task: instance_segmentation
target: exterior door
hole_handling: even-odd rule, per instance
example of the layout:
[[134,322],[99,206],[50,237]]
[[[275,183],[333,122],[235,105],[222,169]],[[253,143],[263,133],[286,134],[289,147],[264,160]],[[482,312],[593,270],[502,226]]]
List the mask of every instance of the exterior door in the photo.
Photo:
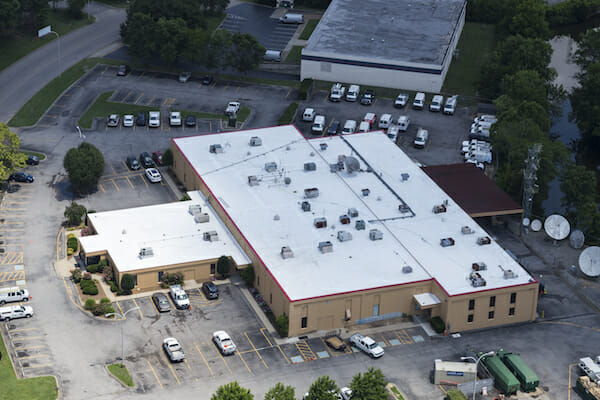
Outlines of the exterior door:
[[379,316],[379,304],[375,304],[373,307],[373,316]]

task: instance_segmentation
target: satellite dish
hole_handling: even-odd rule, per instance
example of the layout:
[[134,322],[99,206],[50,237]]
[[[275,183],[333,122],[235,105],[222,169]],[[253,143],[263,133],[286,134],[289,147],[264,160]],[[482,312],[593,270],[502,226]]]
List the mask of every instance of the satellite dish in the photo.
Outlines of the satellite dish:
[[356,171],[360,171],[360,164],[358,160],[355,157],[351,156],[346,156],[344,162],[346,171],[350,174]]
[[532,231],[536,232],[540,231],[542,227],[542,223],[540,220],[536,219],[531,222],[531,227]]
[[569,239],[571,246],[575,249],[579,249],[583,246],[585,239],[584,233],[580,230],[576,230],[572,231]]
[[522,224],[525,228],[526,227],[530,225],[530,219],[526,217],[524,219],[523,217]]
[[544,228],[548,236],[555,240],[560,240],[565,239],[569,235],[570,231],[570,227],[569,223],[566,218],[558,214],[553,214],[546,219],[544,224]]
[[586,275],[590,277],[596,277],[600,276],[600,247],[596,246],[591,246],[582,251],[579,257],[579,266],[581,271]]

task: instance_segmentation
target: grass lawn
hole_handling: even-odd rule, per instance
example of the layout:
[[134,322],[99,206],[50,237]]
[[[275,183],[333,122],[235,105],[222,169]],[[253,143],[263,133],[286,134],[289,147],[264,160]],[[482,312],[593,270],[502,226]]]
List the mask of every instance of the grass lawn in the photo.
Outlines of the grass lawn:
[[470,97],[476,96],[476,82],[479,80],[484,63],[488,61],[492,54],[495,44],[495,36],[494,25],[477,23],[465,23],[462,34],[457,46],[459,53],[458,57],[452,61],[447,75],[444,84],[442,91],[447,94],[457,94]]
[[298,102],[292,102],[286,109],[280,119],[278,123],[280,125],[286,125],[291,123],[294,115],[299,105]]
[[108,366],[109,371],[117,378],[126,385],[130,387],[134,387],[134,383],[130,374],[126,367],[121,365],[120,363],[116,363]]
[[110,91],[101,94],[98,98],[79,120],[79,126],[83,128],[90,129],[92,126],[92,122],[95,117],[107,117],[111,114],[119,114],[121,117],[126,114],[132,114],[135,116],[137,113],[150,111],[158,109],[155,107],[109,102],[108,100],[114,92]]
[[311,19],[306,22],[306,23],[305,27],[299,37],[300,40],[308,40],[315,29],[320,20],[321,19]]
[[[29,35],[19,35],[0,41],[0,54],[3,54],[0,58],[0,71],[4,69],[10,65],[31,52],[47,43],[56,39],[56,35],[50,34],[42,38],[37,38],[37,31]],[[65,10],[49,10],[44,26],[51,25],[53,31],[57,32],[61,36],[69,32],[91,23],[96,19],[92,16],[89,22],[86,14],[82,19],[74,20],[67,15]],[[56,58],[47,61],[50,62],[57,62]]]
[[293,46],[287,56],[285,60],[286,63],[294,63],[299,64],[301,61],[301,52],[303,48],[303,46]]
[[30,155],[37,156],[40,161],[41,161],[47,158],[46,157],[44,154],[36,152],[30,151],[20,150],[20,152],[21,152],[28,156]]
[[48,376],[24,379],[17,379],[8,355],[2,338],[0,335],[0,351],[2,355],[0,362],[0,398],[5,399],[34,400],[48,400],[57,398],[57,385],[56,380],[53,376]]

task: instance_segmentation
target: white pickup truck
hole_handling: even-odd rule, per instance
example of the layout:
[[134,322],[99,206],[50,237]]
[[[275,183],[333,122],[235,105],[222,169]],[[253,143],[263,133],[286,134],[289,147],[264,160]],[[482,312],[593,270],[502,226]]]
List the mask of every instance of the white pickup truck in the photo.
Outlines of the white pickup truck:
[[362,335],[358,333],[350,336],[350,343],[357,348],[368,354],[371,358],[378,358],[380,357],[385,353],[382,347],[370,337]]
[[239,102],[231,101],[233,102],[229,102],[225,110],[225,114],[228,115],[235,115],[239,110],[241,106]]
[[185,360],[185,355],[183,350],[177,339],[173,338],[174,337],[170,337],[163,340],[163,348],[168,357],[171,362],[179,362]]

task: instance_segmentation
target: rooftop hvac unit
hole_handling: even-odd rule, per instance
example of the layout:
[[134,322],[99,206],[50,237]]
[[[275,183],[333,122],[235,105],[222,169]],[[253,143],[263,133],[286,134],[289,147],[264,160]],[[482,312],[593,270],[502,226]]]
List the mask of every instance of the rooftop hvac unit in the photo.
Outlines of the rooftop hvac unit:
[[198,204],[193,204],[188,207],[188,212],[192,215],[196,214],[201,212],[201,206]]
[[480,271],[485,270],[487,269],[487,265],[483,262],[472,263],[472,269],[475,271]]
[[487,245],[491,243],[491,239],[487,236],[482,236],[484,237],[479,237],[477,240],[477,244],[480,245]]
[[446,247],[453,246],[455,243],[454,239],[450,237],[448,238],[443,238],[440,240],[440,244],[442,247]]
[[259,185],[259,181],[257,177],[255,176],[248,176],[248,182],[249,186],[257,186]]
[[413,270],[411,266],[405,266],[402,268],[402,272],[405,273],[411,273]]
[[306,198],[315,198],[319,196],[319,192],[318,188],[308,188],[304,190],[305,199]]
[[470,273],[469,278],[473,287],[481,287],[486,286],[486,282],[484,278],[477,272],[472,272]]
[[433,213],[437,214],[441,213],[445,213],[447,210],[445,205],[443,204],[439,205],[435,205],[433,208]]
[[355,225],[355,229],[360,230],[364,230],[366,229],[366,225],[364,220],[356,220]]
[[260,137],[256,136],[254,136],[250,138],[250,140],[249,145],[253,147],[261,146],[262,145],[262,141]]
[[223,153],[223,149],[221,145],[219,144],[211,144],[209,148],[210,153]]
[[207,231],[203,233],[203,237],[205,241],[209,241],[211,242],[218,241],[218,235],[216,231]]
[[357,209],[355,208],[349,208],[347,213],[351,218],[355,218],[358,217],[359,214]]
[[197,223],[204,223],[209,222],[210,216],[209,218],[209,214],[205,213],[199,213],[194,216],[194,221]]
[[143,247],[145,248],[140,248],[139,255],[140,258],[144,258],[151,257],[155,254],[153,254],[153,249],[150,247]]
[[461,229],[462,234],[473,234],[474,232],[475,231],[468,226],[463,226]]
[[290,247],[286,246],[283,246],[281,249],[281,257],[284,259],[293,258],[294,256],[293,252]]
[[316,163],[312,162],[306,162],[308,163],[304,163],[304,171],[316,171]]
[[341,242],[349,241],[352,240],[352,235],[350,232],[346,231],[338,231],[337,236],[338,240]]
[[323,228],[327,227],[327,220],[325,217],[321,217],[319,218],[315,218],[314,221],[314,226],[317,228]]
[[277,164],[274,162],[267,162],[269,163],[265,163],[264,168],[266,172],[275,172],[277,169]]
[[410,207],[406,204],[403,203],[398,206],[399,212],[404,213],[408,213],[410,211]]
[[309,202],[308,201],[304,201],[301,203],[301,207],[304,212],[308,212],[311,211],[311,206]]
[[327,149],[328,147],[327,143],[320,143],[320,150],[323,151]]
[[343,168],[343,164],[337,163],[332,163],[334,164],[330,164],[330,172],[333,173],[338,172]]
[[373,241],[378,240],[382,240],[383,238],[383,234],[380,230],[376,229],[371,229],[369,232],[369,239]]
[[350,217],[348,215],[344,214],[339,217],[339,220],[341,224],[350,224]]
[[402,181],[406,181],[409,179],[410,175],[407,173],[402,173],[401,175]]
[[318,247],[322,254],[323,253],[328,253],[333,252],[333,244],[329,241],[325,241],[319,243]]
[[370,194],[370,189],[366,188],[361,190],[362,194],[362,196],[366,197],[367,196]]

